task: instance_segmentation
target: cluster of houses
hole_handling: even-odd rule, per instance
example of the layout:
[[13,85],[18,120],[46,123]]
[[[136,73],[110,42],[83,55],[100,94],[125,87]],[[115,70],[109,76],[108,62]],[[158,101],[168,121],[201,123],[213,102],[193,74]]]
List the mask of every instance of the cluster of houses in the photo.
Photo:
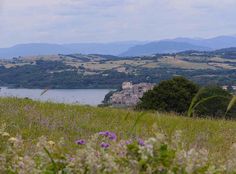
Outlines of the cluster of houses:
[[141,97],[142,99],[143,94],[149,90],[153,89],[153,88],[155,84],[147,83],[132,84],[131,82],[123,82],[122,86],[122,90],[114,93],[113,94],[110,98],[109,103],[110,104],[117,107],[121,107],[126,106],[131,107],[136,105],[140,100]]
[[229,91],[233,91],[235,94],[236,90],[236,86],[227,85],[223,85],[225,86],[222,86],[222,89]]

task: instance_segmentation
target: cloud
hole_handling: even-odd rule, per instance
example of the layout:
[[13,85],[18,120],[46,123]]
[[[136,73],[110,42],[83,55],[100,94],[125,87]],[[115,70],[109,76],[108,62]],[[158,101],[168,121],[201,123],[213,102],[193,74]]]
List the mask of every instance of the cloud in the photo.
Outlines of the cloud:
[[59,43],[80,42],[106,42],[120,40],[155,40],[180,36],[197,37],[209,37],[224,34],[234,34],[236,26],[235,20],[236,14],[234,8],[236,5],[236,0],[226,0],[222,1],[218,0],[130,0],[41,0],[37,1],[31,0],[0,0],[0,38],[1,36],[0,46],[7,46],[25,42],[55,42]]

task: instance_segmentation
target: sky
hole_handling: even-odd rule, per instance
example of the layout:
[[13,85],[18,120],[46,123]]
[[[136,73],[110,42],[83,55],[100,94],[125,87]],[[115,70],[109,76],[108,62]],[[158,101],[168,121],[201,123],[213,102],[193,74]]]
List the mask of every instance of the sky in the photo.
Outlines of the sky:
[[22,43],[37,43],[41,42],[54,43],[69,43],[92,42],[109,42],[135,40],[145,41],[149,41],[179,37],[199,37],[208,38],[221,35],[236,35],[236,9],[236,0],[143,0],[0,0],[0,47],[6,47]]

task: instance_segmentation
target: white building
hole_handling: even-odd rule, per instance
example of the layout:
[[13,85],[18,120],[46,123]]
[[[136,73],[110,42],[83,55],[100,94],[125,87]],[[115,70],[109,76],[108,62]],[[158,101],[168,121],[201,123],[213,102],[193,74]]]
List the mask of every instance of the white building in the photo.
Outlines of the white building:
[[124,90],[131,89],[133,86],[134,85],[130,82],[123,82],[122,85],[122,89]]

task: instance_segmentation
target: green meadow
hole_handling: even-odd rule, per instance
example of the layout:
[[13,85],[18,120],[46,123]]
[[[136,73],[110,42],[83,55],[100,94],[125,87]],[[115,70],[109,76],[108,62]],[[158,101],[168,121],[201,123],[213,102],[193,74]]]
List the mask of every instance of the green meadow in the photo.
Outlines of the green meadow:
[[164,133],[168,137],[173,135],[176,131],[181,130],[183,134],[184,141],[189,148],[193,147],[206,148],[209,150],[211,156],[218,156],[223,158],[228,152],[233,143],[236,143],[236,122],[229,120],[218,120],[194,118],[189,118],[171,113],[145,112],[137,112],[132,110],[128,110],[108,108],[104,108],[85,106],[48,103],[43,103],[25,99],[7,98],[0,98],[0,125],[6,123],[6,131],[14,136],[21,135],[23,139],[27,141],[29,145],[37,140],[41,136],[46,136],[47,138],[56,142],[63,136],[67,145],[66,149],[74,150],[78,146],[74,143],[78,139],[83,138],[85,139],[94,134],[100,131],[112,131],[116,133],[119,139],[126,139],[133,136],[144,138],[147,138],[152,136],[158,132]]

